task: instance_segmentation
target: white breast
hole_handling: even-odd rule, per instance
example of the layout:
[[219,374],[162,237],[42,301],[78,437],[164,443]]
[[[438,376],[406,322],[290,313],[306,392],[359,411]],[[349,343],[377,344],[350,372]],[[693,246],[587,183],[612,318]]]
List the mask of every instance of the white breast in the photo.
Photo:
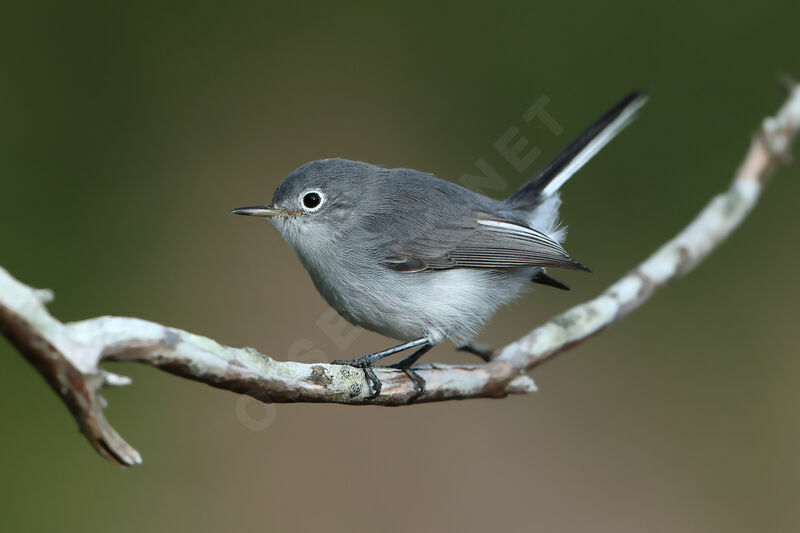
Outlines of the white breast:
[[457,344],[462,344],[472,339],[485,321],[491,317],[497,308],[515,298],[527,284],[531,273],[526,270],[502,272],[473,269],[459,269],[402,273],[381,268],[368,278],[354,279],[332,283],[314,280],[319,290],[332,306],[354,324],[399,340],[412,340],[427,336],[434,344],[449,338]]

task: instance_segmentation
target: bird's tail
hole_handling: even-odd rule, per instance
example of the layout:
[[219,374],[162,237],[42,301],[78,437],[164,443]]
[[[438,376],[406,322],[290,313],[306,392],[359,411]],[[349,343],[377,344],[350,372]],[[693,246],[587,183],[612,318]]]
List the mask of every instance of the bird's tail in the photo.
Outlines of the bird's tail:
[[635,118],[637,112],[647,101],[647,93],[635,91],[625,97],[584,131],[553,159],[541,169],[524,185],[506,200],[506,204],[515,209],[530,209],[535,207],[558,191],[571,176],[581,168],[604,147]]

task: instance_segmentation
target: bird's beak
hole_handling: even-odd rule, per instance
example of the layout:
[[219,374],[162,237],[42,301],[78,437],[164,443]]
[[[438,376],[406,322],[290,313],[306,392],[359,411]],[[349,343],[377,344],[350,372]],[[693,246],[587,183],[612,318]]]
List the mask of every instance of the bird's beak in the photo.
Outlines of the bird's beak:
[[231,211],[232,214],[252,216],[257,216],[269,218],[274,216],[290,214],[287,210],[275,208],[271,205],[265,205],[263,206],[253,206],[236,208]]

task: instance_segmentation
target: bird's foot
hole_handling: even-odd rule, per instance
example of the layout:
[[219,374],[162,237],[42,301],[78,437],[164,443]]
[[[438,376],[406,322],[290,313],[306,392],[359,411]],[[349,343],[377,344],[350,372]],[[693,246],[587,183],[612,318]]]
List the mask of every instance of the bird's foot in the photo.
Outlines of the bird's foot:
[[425,391],[425,382],[411,367],[422,355],[433,347],[425,337],[389,349],[349,360],[334,360],[332,364],[352,366],[363,370],[371,393],[364,399],[372,400],[380,394],[382,387],[382,383],[377,377],[373,369],[373,364],[377,361],[395,353],[414,347],[419,347],[415,352],[398,363],[389,367],[400,369],[411,379],[414,384],[415,393],[410,402],[414,401]]
[[481,343],[470,342],[456,347],[457,351],[463,351],[474,354],[482,359],[486,362],[490,361],[494,351],[494,349],[489,346],[485,344]]
[[382,383],[375,373],[371,361],[370,362],[367,356],[350,360],[335,360],[330,364],[339,365],[344,365],[362,369],[364,373],[368,389],[368,393],[365,397],[365,400],[373,400],[379,395],[382,389]]
[[358,368],[362,368],[366,366],[370,366],[373,364],[374,360],[373,354],[369,354],[361,357],[352,359],[344,360],[335,360],[331,362],[331,364],[338,365],[343,365],[350,366]]
[[388,366],[391,368],[402,370],[411,381],[415,392],[409,400],[409,403],[413,403],[425,392],[426,386],[425,380],[408,364],[403,361]]
[[376,398],[380,395],[382,388],[382,383],[376,375],[372,366],[368,365],[362,367],[370,392],[365,398],[367,400],[372,400]]

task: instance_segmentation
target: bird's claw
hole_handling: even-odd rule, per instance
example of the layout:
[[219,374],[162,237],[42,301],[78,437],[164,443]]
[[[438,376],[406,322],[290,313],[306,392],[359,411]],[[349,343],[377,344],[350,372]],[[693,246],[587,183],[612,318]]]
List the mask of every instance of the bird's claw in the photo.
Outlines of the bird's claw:
[[364,373],[369,393],[365,396],[365,400],[372,400],[379,396],[382,389],[382,383],[375,373],[371,364],[367,364],[357,359],[352,360],[335,360],[330,363],[332,364],[349,366],[362,369]]
[[388,366],[390,368],[402,370],[407,377],[411,380],[415,392],[409,400],[409,403],[413,403],[426,391],[426,381],[410,366],[404,365],[402,361]]
[[459,351],[463,351],[474,354],[479,357],[486,362],[490,361],[494,352],[493,348],[485,344],[473,342],[455,347]]
[[382,383],[375,373],[371,365],[367,365],[360,367],[363,369],[369,390],[372,391],[364,398],[367,400],[372,400],[379,396],[382,389]]

